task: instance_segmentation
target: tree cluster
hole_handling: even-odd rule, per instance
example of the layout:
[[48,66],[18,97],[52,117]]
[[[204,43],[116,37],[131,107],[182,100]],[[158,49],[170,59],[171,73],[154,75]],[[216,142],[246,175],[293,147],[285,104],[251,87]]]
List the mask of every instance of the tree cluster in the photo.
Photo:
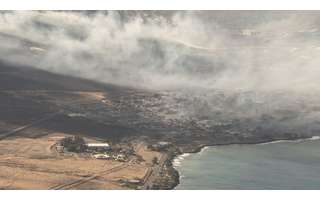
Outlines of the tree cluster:
[[83,152],[87,149],[86,144],[83,138],[79,136],[73,136],[71,137],[67,137],[61,140],[60,144],[68,151],[71,152],[76,152],[78,153]]

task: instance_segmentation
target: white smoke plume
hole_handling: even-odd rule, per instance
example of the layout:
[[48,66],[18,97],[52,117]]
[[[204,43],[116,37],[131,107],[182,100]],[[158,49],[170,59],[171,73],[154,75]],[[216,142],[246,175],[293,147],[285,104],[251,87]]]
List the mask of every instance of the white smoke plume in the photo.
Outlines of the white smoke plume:
[[82,77],[101,82],[151,89],[196,88],[227,90],[263,90],[272,91],[277,90],[303,92],[319,90],[320,76],[319,64],[320,50],[320,15],[316,12],[287,12],[279,13],[249,12],[245,18],[236,11],[217,12],[213,11],[176,12],[171,15],[155,15],[147,18],[142,11],[140,15],[127,16],[128,20],[124,20],[118,12],[96,12],[92,13],[63,11],[17,11],[17,12],[0,12],[0,59],[19,64],[24,64],[58,73]]

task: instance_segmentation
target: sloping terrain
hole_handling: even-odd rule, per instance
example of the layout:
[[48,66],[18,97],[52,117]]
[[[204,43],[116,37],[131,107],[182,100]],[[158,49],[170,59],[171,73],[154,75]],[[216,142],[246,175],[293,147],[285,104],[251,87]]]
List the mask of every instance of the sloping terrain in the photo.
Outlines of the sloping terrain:
[[[111,130],[119,129],[119,135],[124,134],[129,134],[129,129],[125,127],[120,127],[116,125],[101,123],[83,115],[76,117],[70,117],[73,111],[68,108],[75,107],[80,110],[87,106],[98,109],[98,107],[108,107],[107,103],[103,103],[104,95],[108,92],[121,91],[126,92],[121,87],[109,86],[77,78],[58,75],[24,66],[18,67],[3,63],[0,64],[0,93],[1,109],[0,120],[2,123],[1,129],[3,134],[13,129],[11,127],[27,125],[52,115],[56,115],[49,119],[35,125],[35,126],[50,130],[69,132],[76,134],[80,132],[83,134],[92,134],[97,136],[105,134]],[[78,112],[76,109],[74,112]]]
[[[317,95],[310,94],[298,95],[284,93],[280,91],[276,93],[234,92],[230,93],[219,91],[210,91],[197,89],[174,91],[162,91],[154,92],[128,88],[107,84],[103,84],[83,79],[55,74],[24,66],[11,66],[2,62],[0,66],[0,93],[1,109],[0,118],[2,135],[10,134],[14,127],[32,126],[45,130],[45,134],[52,132],[63,132],[69,134],[77,134],[107,139],[115,141],[128,140],[135,138],[143,138],[156,141],[167,140],[186,148],[206,144],[242,143],[301,137],[307,137],[318,134],[319,127]],[[19,136],[34,137],[39,135],[34,133],[29,135],[25,133]]]

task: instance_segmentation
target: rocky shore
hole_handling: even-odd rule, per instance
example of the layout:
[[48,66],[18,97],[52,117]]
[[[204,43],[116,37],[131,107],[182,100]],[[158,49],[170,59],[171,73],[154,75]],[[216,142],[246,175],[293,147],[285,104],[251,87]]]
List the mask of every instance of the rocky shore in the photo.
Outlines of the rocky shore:
[[181,151],[177,151],[176,148],[172,148],[176,150],[172,150],[167,152],[168,158],[165,162],[165,164],[162,168],[161,172],[153,184],[153,187],[149,189],[168,190],[173,189],[180,183],[180,179],[179,172],[174,168],[173,163],[174,159],[183,154],[188,153],[197,153],[201,152],[202,149],[209,146],[231,145],[240,144],[247,145],[254,144],[258,144],[272,142],[282,140],[292,140],[307,139],[311,137],[302,136],[300,137],[291,136],[293,137],[282,137],[270,139],[256,138],[255,140],[251,139],[247,141],[229,142],[222,141],[218,141],[215,143],[207,144],[193,145],[191,144],[189,145]]

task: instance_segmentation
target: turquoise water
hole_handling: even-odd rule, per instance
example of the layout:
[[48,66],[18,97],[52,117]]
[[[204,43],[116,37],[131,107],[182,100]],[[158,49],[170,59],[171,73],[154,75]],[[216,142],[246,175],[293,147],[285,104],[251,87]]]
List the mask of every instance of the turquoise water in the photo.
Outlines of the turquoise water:
[[181,156],[175,159],[174,164],[175,168],[179,171],[181,178],[180,183],[175,189],[320,189],[320,140],[309,140],[286,142],[282,142],[254,145],[235,145],[212,147],[208,147],[199,153],[186,155]]

